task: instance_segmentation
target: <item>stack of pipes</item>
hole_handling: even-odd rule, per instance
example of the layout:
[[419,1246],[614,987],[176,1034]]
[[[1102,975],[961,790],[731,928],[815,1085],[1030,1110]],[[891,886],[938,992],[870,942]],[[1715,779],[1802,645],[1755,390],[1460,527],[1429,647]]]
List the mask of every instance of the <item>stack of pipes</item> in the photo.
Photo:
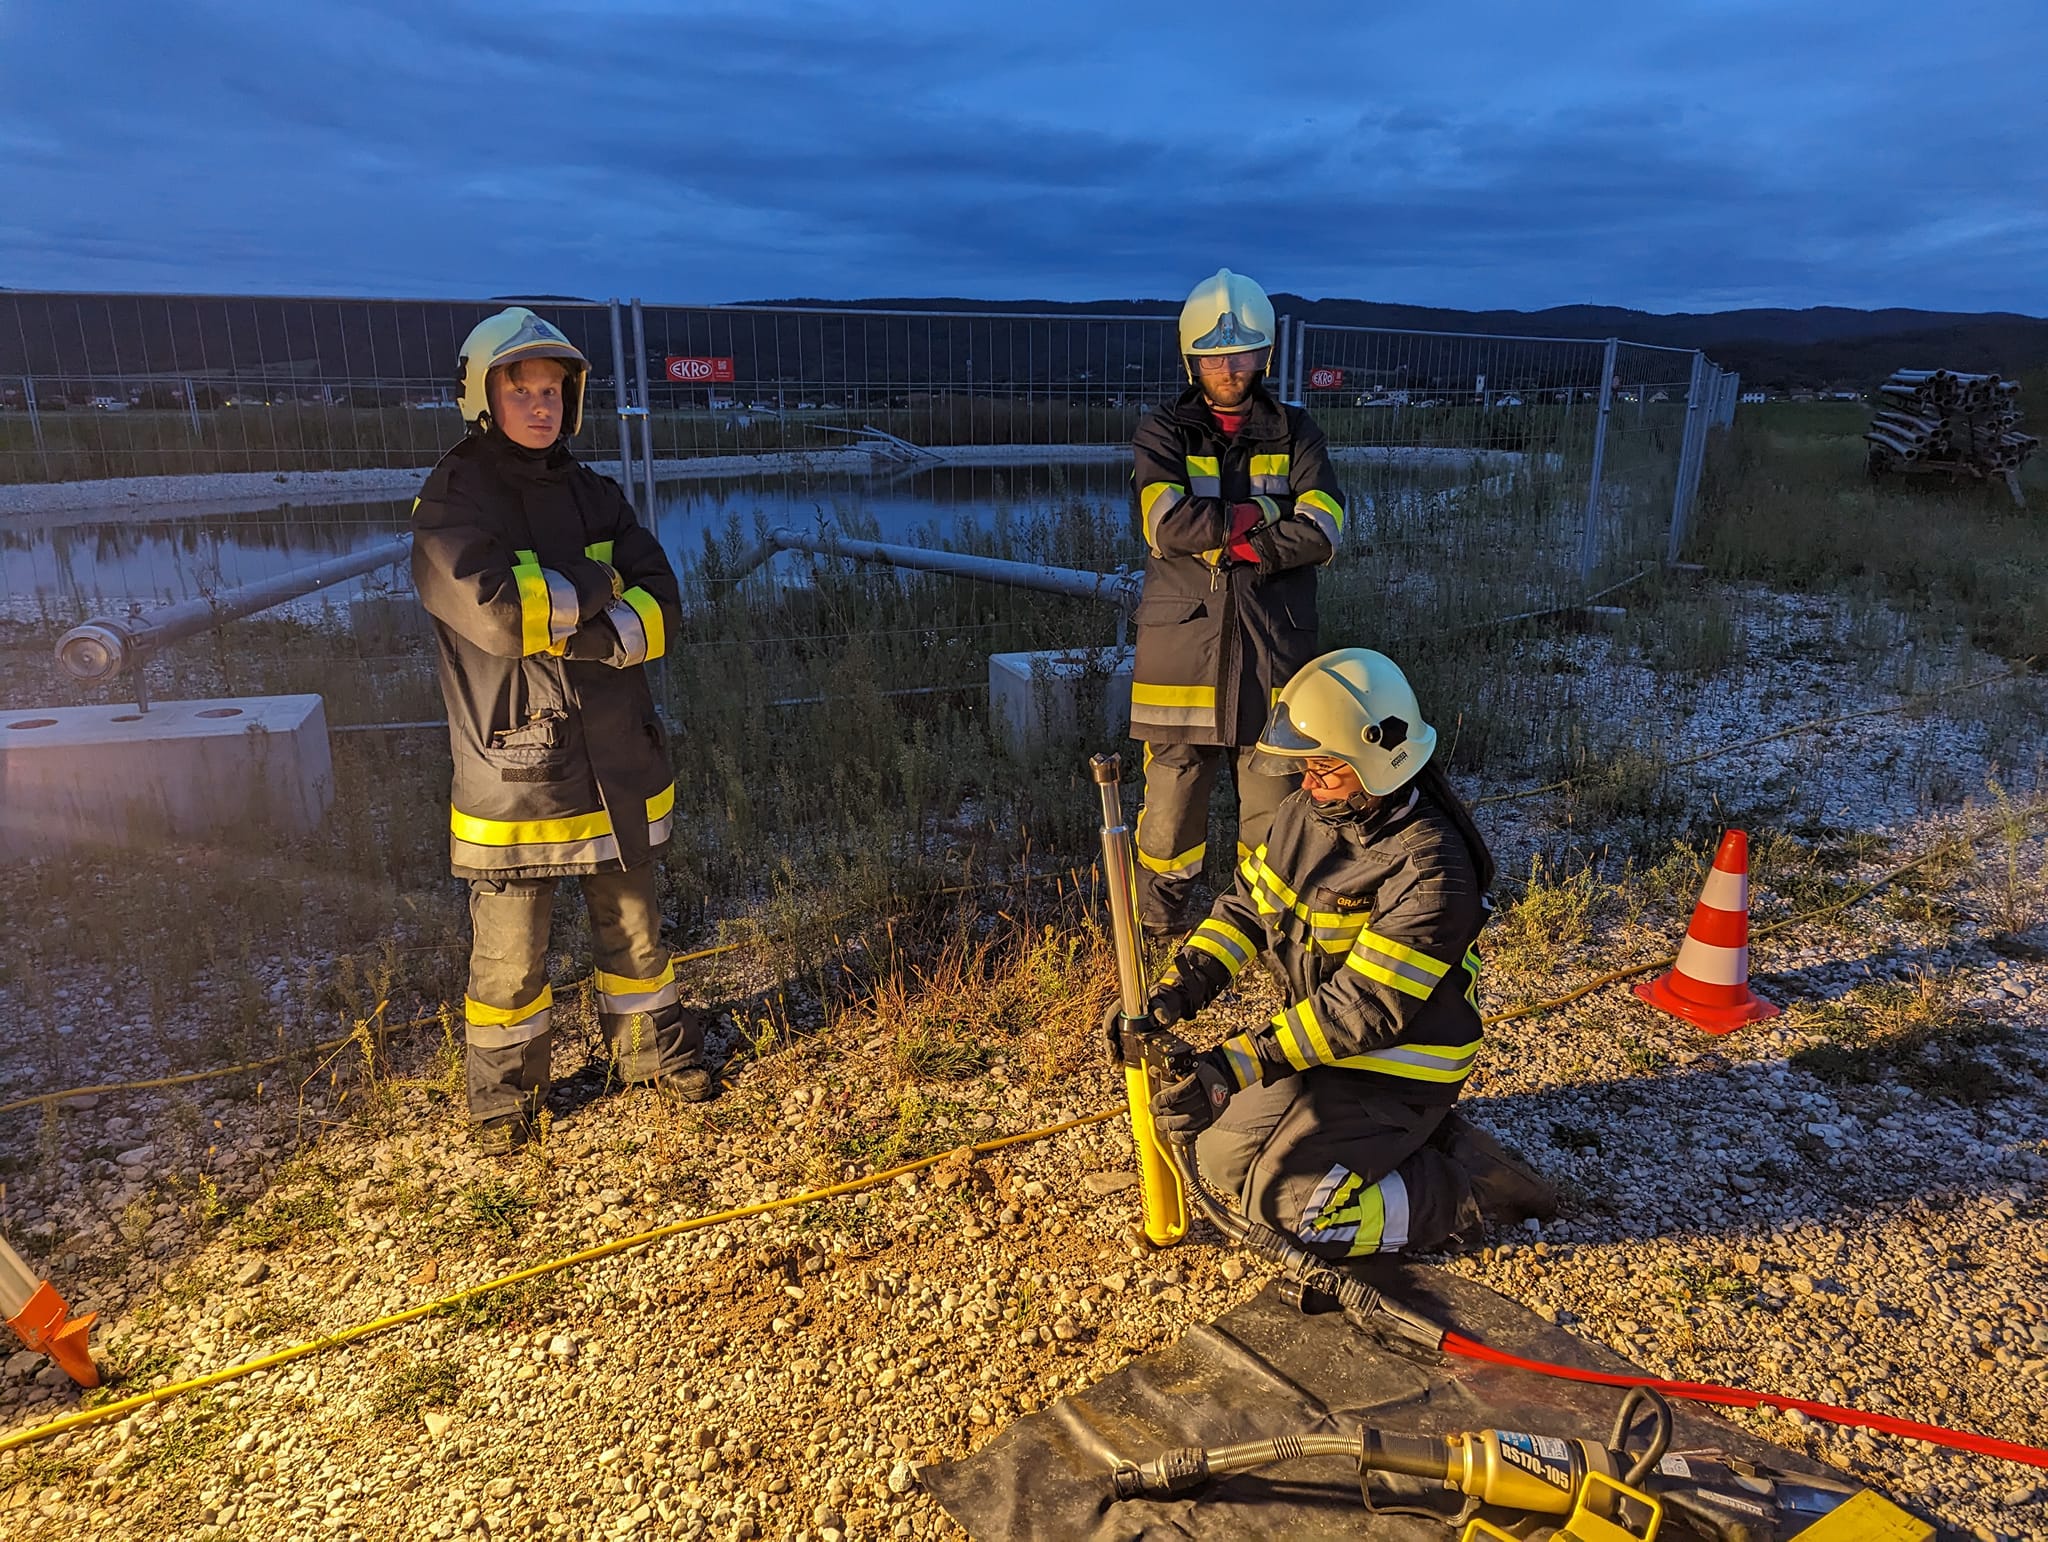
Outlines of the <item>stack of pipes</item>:
[[1873,459],[1895,460],[1918,468],[1960,471],[1980,476],[2016,470],[2039,443],[2038,438],[2019,431],[2018,384],[1995,375],[1901,369],[1878,389],[1878,406],[1871,426],[1864,436],[1873,447]]

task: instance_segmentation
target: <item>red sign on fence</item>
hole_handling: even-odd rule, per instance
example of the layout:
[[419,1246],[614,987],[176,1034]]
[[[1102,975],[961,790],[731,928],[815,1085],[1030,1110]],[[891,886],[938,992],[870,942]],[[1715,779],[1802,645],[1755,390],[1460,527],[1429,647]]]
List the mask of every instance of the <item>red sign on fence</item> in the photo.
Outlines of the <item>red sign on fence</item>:
[[1341,368],[1331,367],[1316,367],[1309,372],[1309,386],[1313,389],[1338,389],[1343,385],[1344,372]]
[[725,357],[669,356],[666,360],[666,376],[672,382],[695,384],[732,383],[735,379],[734,358]]

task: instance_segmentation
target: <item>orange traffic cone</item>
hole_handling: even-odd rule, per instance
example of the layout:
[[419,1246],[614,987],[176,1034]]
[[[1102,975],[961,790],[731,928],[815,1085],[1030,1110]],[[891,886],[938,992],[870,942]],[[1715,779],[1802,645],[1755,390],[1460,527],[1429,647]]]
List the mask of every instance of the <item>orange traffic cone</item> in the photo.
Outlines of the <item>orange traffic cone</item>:
[[1726,830],[1672,970],[1657,980],[1632,987],[1639,998],[1712,1034],[1727,1033],[1747,1023],[1775,1017],[1781,1008],[1755,995],[1748,987],[1748,861],[1746,832]]
[[88,1335],[97,1313],[69,1319],[67,1305],[49,1280],[39,1280],[17,1253],[0,1237],[0,1315],[30,1349],[46,1354],[81,1387],[96,1387],[101,1379],[89,1348]]

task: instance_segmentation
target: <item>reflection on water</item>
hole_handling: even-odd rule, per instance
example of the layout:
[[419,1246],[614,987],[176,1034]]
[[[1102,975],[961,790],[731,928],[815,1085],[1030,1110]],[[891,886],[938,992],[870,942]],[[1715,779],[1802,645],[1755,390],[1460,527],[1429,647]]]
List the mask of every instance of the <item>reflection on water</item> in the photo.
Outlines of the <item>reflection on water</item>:
[[[0,524],[0,591],[13,605],[71,619],[100,610],[169,603],[233,588],[384,542],[406,528],[410,498],[383,502],[297,506],[250,513],[201,515],[172,520],[119,518]],[[902,541],[989,522],[1000,510],[1024,518],[1075,499],[1122,504],[1127,483],[1122,463],[1075,465],[932,467],[870,477],[761,475],[662,484],[653,523],[666,548],[686,564],[694,564],[707,533],[722,533],[732,520],[749,536],[756,525],[862,524],[882,540]],[[335,603],[391,582],[390,571],[325,592]]]

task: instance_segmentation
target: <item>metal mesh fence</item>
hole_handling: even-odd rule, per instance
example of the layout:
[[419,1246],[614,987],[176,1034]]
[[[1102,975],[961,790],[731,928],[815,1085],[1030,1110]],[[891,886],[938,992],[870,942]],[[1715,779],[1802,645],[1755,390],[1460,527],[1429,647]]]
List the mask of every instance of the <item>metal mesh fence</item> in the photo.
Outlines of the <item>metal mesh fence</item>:
[[[1127,445],[1142,413],[1184,386],[1172,313],[882,310],[847,307],[674,307],[534,299],[593,360],[577,454],[620,478],[703,594],[761,525],[828,523],[853,534],[1112,566],[1139,552],[1057,533],[1120,527],[1127,517]],[[0,497],[63,493],[55,512],[0,520],[0,584],[13,614],[60,620],[207,595],[380,542],[401,531],[422,473],[461,433],[453,359],[470,326],[507,302],[0,294]],[[1679,552],[1708,424],[1727,421],[1735,383],[1695,354],[1626,343],[1324,326],[1283,319],[1271,384],[1315,414],[1333,444],[1353,510],[1346,548],[1327,584],[1343,617],[1354,593],[1375,609],[1372,636],[1474,624],[1573,602]],[[353,628],[406,626],[410,603],[386,574],[323,600]]]

